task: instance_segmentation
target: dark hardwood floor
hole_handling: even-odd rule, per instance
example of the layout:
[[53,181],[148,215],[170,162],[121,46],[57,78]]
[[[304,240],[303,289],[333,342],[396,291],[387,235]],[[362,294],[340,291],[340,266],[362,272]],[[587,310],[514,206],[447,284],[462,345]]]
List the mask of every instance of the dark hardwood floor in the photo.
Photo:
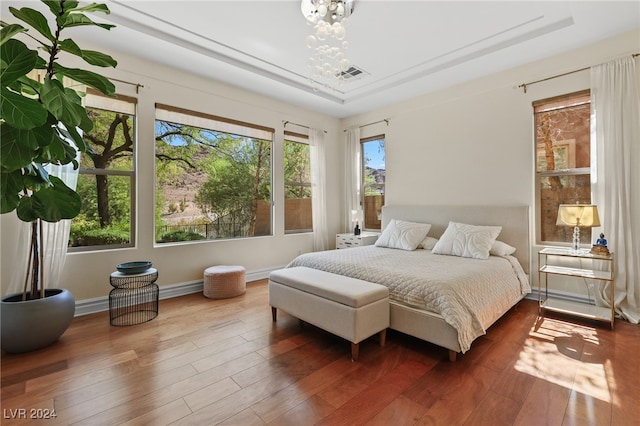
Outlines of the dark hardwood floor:
[[81,425],[155,425],[176,424],[199,425],[361,425],[577,425],[620,426],[640,424],[640,327],[618,321],[614,332],[606,326],[548,318],[537,321],[537,303],[527,300],[519,303],[454,363],[449,363],[447,350],[390,330],[384,348],[373,337],[361,344],[359,362],[350,362],[350,344],[279,311],[278,323],[272,323],[265,280],[249,283],[246,295],[226,300],[208,300],[198,293],[160,302],[159,317],[147,323],[126,327],[109,326],[108,312],[76,318],[62,338],[49,348],[22,355],[1,354],[2,424]]

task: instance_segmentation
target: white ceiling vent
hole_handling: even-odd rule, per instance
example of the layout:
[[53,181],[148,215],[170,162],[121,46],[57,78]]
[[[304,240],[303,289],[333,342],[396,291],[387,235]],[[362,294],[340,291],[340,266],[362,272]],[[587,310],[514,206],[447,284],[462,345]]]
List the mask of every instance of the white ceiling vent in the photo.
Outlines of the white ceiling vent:
[[337,76],[337,77],[341,77],[346,81],[350,81],[359,79],[365,76],[366,75],[370,75],[367,72],[354,66],[351,66],[348,70],[344,71],[341,71]]

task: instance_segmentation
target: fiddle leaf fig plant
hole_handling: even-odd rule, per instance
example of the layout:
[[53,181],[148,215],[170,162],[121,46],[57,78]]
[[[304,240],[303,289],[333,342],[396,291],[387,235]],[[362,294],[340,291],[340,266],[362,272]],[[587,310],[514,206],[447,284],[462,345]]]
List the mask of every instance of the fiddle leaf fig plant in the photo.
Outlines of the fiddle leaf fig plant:
[[[75,41],[62,35],[70,27],[91,26],[109,30],[115,26],[108,24],[95,22],[84,13],[111,13],[106,5],[94,3],[81,7],[78,1],[62,0],[41,0],[50,13],[48,18],[40,11],[27,7],[9,9],[10,13],[23,24],[1,22],[0,39],[0,78],[1,82],[0,127],[0,214],[16,211],[19,220],[32,223],[31,266],[31,286],[30,297],[36,298],[44,295],[44,289],[40,285],[39,256],[38,222],[55,222],[76,217],[81,209],[81,197],[60,179],[51,175],[44,169],[48,164],[60,165],[71,164],[78,168],[77,153],[87,150],[81,134],[92,130],[92,123],[82,102],[82,93],[73,87],[91,87],[106,95],[114,95],[115,87],[109,79],[93,71],[61,65],[59,61],[62,57],[77,56],[90,65],[100,67],[114,67],[118,64],[111,56],[97,51],[81,49]],[[30,38],[38,48],[33,49],[18,38]]]

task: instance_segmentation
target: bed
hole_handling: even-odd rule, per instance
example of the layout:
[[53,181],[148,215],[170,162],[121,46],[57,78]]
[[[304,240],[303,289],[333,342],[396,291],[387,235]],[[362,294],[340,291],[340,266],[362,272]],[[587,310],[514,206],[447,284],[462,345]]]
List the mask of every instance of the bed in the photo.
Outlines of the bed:
[[473,341],[531,291],[527,275],[530,267],[529,224],[529,206],[409,206],[391,205],[382,208],[382,229],[398,221],[431,224],[428,235],[440,239],[451,221],[464,224],[502,227],[496,239],[516,249],[512,255],[489,256],[487,260],[482,260],[450,255],[434,254],[432,250],[421,249],[411,250],[373,246],[368,246],[303,254],[294,259],[287,267],[303,266],[373,282],[387,286],[390,292],[390,328],[433,343],[449,350],[449,358],[454,362],[458,353],[464,353],[470,349]]

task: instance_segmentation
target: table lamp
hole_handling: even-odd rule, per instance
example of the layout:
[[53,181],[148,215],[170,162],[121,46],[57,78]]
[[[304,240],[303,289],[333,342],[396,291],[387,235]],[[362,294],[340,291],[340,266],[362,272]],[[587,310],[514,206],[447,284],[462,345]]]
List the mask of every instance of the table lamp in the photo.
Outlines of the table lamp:
[[559,204],[557,219],[556,225],[574,226],[572,249],[575,252],[579,251],[580,237],[580,227],[595,227],[600,226],[600,222],[597,207],[598,206],[586,204]]

